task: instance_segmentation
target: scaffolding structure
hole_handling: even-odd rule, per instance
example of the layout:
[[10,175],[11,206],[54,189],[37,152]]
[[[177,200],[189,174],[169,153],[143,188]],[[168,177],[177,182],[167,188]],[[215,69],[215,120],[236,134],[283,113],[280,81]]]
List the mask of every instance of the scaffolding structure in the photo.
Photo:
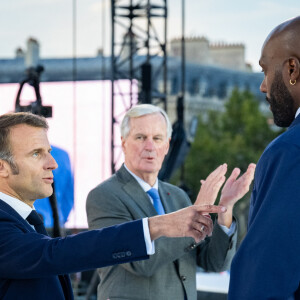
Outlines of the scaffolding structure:
[[[112,39],[111,52],[111,88],[112,102],[111,111],[112,115],[111,140],[111,170],[113,174],[120,165],[121,151],[120,141],[116,141],[116,129],[127,110],[137,103],[151,103],[155,105],[160,105],[167,111],[167,53],[166,49],[167,33],[167,0],[111,0]],[[159,56],[160,64],[156,63],[154,68],[153,62]],[[160,31],[155,29],[160,27]],[[124,78],[127,82],[124,84]]]

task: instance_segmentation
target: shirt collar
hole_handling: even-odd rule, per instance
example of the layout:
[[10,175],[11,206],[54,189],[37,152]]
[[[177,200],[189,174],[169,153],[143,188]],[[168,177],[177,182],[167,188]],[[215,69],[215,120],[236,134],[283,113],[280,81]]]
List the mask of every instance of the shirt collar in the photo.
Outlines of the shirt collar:
[[15,198],[4,193],[0,192],[0,199],[10,206],[24,219],[26,219],[33,209],[27,204],[18,199]]
[[154,187],[152,187],[146,182],[129,170],[125,164],[124,162],[124,166],[129,173],[134,177],[145,192],[149,191],[151,188],[154,188],[158,190],[158,179],[156,179],[156,181],[154,185],[152,186]]
[[300,107],[299,107],[296,112],[295,119],[300,113]]

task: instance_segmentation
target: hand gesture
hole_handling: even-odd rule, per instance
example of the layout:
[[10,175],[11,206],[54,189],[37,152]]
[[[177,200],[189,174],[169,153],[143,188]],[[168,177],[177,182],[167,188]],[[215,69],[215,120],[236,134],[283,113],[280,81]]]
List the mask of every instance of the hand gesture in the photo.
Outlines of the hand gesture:
[[210,213],[217,213],[219,214],[226,213],[226,209],[225,207],[209,205],[202,206],[198,205],[191,205],[191,206],[184,208],[172,213],[150,217],[148,220],[150,235],[152,241],[162,236],[171,237],[192,237],[197,243],[204,239],[208,235],[210,235],[213,229],[213,224],[211,219],[207,215]]
[[217,197],[219,191],[221,187],[225,181],[225,175],[227,171],[227,164],[222,164],[224,165],[221,165],[209,175],[206,179],[207,180],[201,180],[201,187],[194,205],[212,205],[214,204]]
[[252,163],[252,164],[249,165],[247,170],[241,177],[237,179],[240,173],[240,169],[236,168],[233,170],[230,176],[226,182],[222,190],[219,205],[225,206],[226,208],[233,207],[236,202],[240,199],[249,191],[249,187],[254,177],[254,173],[255,171],[256,165]]

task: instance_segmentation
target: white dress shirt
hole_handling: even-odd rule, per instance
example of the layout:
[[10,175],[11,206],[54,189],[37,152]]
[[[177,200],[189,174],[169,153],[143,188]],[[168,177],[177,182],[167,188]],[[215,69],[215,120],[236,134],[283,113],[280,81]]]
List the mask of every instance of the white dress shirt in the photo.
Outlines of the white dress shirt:
[[18,199],[15,198],[4,193],[0,192],[0,199],[2,200],[10,206],[25,220],[27,220],[26,219],[34,208],[32,208],[27,204]]
[[295,118],[299,115],[300,111],[300,107],[299,107],[296,112]]
[[[34,207],[32,208],[27,204],[18,199],[15,198],[4,193],[0,192],[0,199],[13,208],[25,221],[27,217],[28,217],[31,212],[31,211],[35,209]],[[33,229],[34,227],[34,226],[30,224],[29,224]]]

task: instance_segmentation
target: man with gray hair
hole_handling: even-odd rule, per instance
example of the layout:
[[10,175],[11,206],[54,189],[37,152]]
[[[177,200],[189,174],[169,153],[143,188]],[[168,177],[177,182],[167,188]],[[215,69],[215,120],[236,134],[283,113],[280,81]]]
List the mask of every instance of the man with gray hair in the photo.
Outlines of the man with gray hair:
[[[227,208],[227,212],[218,214],[218,220],[213,228],[212,222],[207,213],[200,222],[203,238],[208,235],[213,235],[199,244],[190,238],[160,238],[155,243],[155,254],[146,262],[135,262],[99,269],[100,281],[98,288],[98,300],[117,299],[144,299],[151,300],[164,299],[173,300],[196,299],[196,264],[208,271],[222,271],[228,269],[232,258],[236,250],[236,225],[232,217],[232,209],[236,201],[244,195],[248,190],[254,174],[255,165],[250,165],[246,173],[238,179],[239,169],[235,169],[223,187],[220,204]],[[87,200],[87,215],[90,229],[104,227],[138,219],[172,212],[185,207],[191,206],[191,202],[185,192],[177,187],[159,180],[157,176],[165,156],[168,151],[172,129],[167,115],[163,110],[156,106],[144,104],[135,106],[126,113],[121,125],[121,131],[122,147],[125,158],[124,165],[110,178],[98,186],[89,193]],[[223,164],[209,175],[202,185],[195,204],[210,205],[214,203],[221,186],[224,182],[227,165]]]

